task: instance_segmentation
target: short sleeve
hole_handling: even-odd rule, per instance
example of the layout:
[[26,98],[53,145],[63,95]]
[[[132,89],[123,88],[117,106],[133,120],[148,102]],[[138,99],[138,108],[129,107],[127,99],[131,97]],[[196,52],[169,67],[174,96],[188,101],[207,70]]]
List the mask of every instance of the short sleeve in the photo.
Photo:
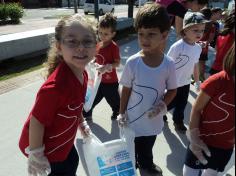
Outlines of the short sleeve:
[[219,91],[220,81],[218,74],[216,74],[210,77],[201,84],[201,90],[211,97],[214,97],[217,93]]
[[41,88],[37,95],[36,101],[32,111],[32,114],[38,121],[46,126],[50,126],[55,117],[59,107],[59,95],[58,91],[54,88],[43,88],[42,90]]
[[116,60],[120,60],[120,51],[118,45],[114,45],[113,50],[113,58]]
[[197,52],[196,50],[197,54],[196,52],[195,64],[197,64],[199,62],[200,56],[202,52],[202,48],[198,43],[197,45]]
[[131,63],[130,62],[126,63],[126,64],[124,68],[122,75],[121,74],[120,84],[126,87],[130,88],[132,87],[132,83],[134,78],[134,74],[131,69]]
[[178,53],[176,53],[176,47],[175,46],[171,46],[167,54],[167,56],[173,59],[174,61],[177,57]]
[[173,61],[170,61],[168,69],[169,69],[168,71],[169,75],[166,84],[167,82],[167,90],[172,90],[177,88],[177,84],[176,73],[175,65]]

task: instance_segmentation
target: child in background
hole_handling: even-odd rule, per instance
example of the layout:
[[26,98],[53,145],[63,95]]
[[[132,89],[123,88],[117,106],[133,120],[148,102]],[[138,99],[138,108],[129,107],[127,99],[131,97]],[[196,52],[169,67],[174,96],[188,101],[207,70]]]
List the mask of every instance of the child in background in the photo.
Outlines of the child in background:
[[200,170],[204,170],[201,176],[217,176],[219,172],[223,172],[233,153],[235,142],[235,45],[233,45],[224,61],[224,70],[208,78],[201,86],[201,91],[194,104],[192,109],[189,129],[188,134],[190,145],[187,151],[187,154],[183,171],[184,176],[199,176]]
[[50,176],[57,176],[62,175],[71,176],[75,176],[79,161],[79,157],[74,145],[74,140],[79,127],[83,137],[89,135],[90,131],[89,127],[84,119],[82,115],[82,110],[85,99],[87,84],[87,74],[85,71],[85,66],[92,60],[96,53],[96,34],[91,22],[79,15],[73,15],[60,20],[55,29],[55,43],[49,53],[47,62],[48,70],[47,79],[38,92],[34,106],[24,125],[19,143],[20,150],[28,157],[28,171],[29,175],[34,175],[47,174]]
[[[183,29],[181,32],[182,36],[182,39],[173,44],[169,50],[167,55],[174,60],[176,69],[177,85],[178,85],[177,94],[175,98],[168,107],[168,111],[169,110],[174,108],[173,118],[175,129],[181,132],[185,132],[187,129],[184,124],[184,112],[188,101],[188,97],[190,89],[191,79],[191,75],[193,74],[195,82],[195,87],[198,92],[200,84],[199,77],[199,66],[198,68],[199,59],[202,49],[200,45],[196,43],[202,38],[205,28],[205,23],[207,22],[204,17],[204,15],[198,12],[187,12],[186,16],[185,14]],[[166,116],[164,116],[164,120],[166,120]]]
[[211,76],[212,75],[221,71],[222,71],[223,67],[223,62],[225,54],[226,54],[235,41],[235,10],[232,10],[229,15],[225,21],[224,29],[220,32],[220,34],[217,39],[216,50],[216,58],[214,62],[210,71]]
[[189,9],[195,12],[197,12],[201,9],[207,5],[209,0],[171,0],[156,0],[156,3],[158,3],[166,7],[167,10],[172,20],[173,22],[174,20],[174,24],[176,31],[178,39],[180,36],[180,31],[182,30],[183,26],[183,19],[185,15]]
[[135,131],[136,138],[135,139],[135,146],[136,166],[144,170],[150,174],[158,174],[162,173],[162,169],[153,162],[153,155],[152,151],[157,135],[161,133],[164,125],[163,119],[162,117],[167,111],[166,107],[173,99],[176,93],[176,82],[175,67],[173,61],[165,55],[162,51],[163,46],[167,39],[170,28],[170,22],[166,8],[154,3],[144,5],[138,12],[136,17],[135,26],[138,33],[138,38],[139,44],[142,50],[129,58],[125,66],[120,82],[122,86],[119,121],[120,124],[129,123],[130,127]]
[[95,106],[105,97],[106,100],[112,109],[113,113],[111,117],[112,120],[116,120],[119,113],[120,96],[118,90],[119,85],[117,76],[116,69],[120,64],[120,57],[119,48],[117,44],[112,40],[116,34],[116,27],[117,21],[116,17],[114,17],[112,13],[108,13],[103,16],[99,22],[98,27],[98,31],[99,39],[101,40],[97,45],[97,53],[96,58],[94,62],[100,65],[98,67],[97,69],[100,74],[102,74],[102,79],[95,98],[94,102],[90,111],[88,112],[83,112],[84,116],[87,120],[92,120],[92,112]]
[[211,21],[212,21],[215,27],[215,34],[212,42],[210,43],[211,47],[215,48],[216,46],[216,41],[220,31],[220,26],[219,22],[222,18],[222,9],[218,7],[215,7],[211,9],[212,13]]
[[[202,83],[205,79],[206,67],[206,62],[208,59],[209,43],[211,43],[213,41],[215,34],[215,28],[214,24],[210,21],[206,25],[205,31],[203,35],[203,36],[198,43],[200,44],[202,48],[202,52],[199,59],[199,64],[200,80]],[[212,13],[210,8],[203,8],[200,12],[203,14],[206,20],[210,20],[211,19]]]

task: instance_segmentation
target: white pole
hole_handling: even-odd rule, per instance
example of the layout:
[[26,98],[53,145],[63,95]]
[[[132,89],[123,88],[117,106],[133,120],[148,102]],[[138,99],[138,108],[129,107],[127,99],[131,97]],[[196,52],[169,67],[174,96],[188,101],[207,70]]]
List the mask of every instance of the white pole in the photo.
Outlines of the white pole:
[[139,9],[141,6],[141,0],[139,0]]

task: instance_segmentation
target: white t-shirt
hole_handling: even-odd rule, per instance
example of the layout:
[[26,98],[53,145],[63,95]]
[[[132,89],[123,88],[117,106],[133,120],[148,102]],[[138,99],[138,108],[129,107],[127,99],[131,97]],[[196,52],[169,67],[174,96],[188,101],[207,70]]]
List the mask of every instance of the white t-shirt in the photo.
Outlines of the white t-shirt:
[[177,87],[176,81],[175,66],[173,61],[165,55],[162,63],[158,67],[152,68],[148,66],[144,63],[142,58],[140,57],[140,53],[137,53],[129,58],[126,64],[123,72],[121,77],[120,84],[124,86],[132,89],[131,95],[129,99],[127,110],[130,126],[135,132],[136,137],[157,135],[161,132],[164,125],[163,118],[161,117],[156,117],[152,119],[149,119],[146,113],[151,107],[162,99],[164,95],[166,89],[169,90],[176,89]]
[[196,65],[199,61],[200,55],[202,51],[202,49],[200,45],[199,44],[191,45],[188,44],[182,39],[172,45],[167,54],[169,57],[173,59],[175,63],[176,73],[177,83],[178,87],[181,87],[187,85],[191,83],[191,75],[193,74],[195,63]]

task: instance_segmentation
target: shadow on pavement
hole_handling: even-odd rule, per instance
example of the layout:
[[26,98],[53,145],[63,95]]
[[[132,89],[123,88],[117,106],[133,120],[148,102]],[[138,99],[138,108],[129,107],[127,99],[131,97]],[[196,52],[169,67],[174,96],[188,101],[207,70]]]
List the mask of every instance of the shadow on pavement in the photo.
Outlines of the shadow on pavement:
[[163,133],[170,148],[172,152],[167,157],[167,166],[168,170],[172,172],[173,174],[178,176],[182,175],[182,170],[184,162],[185,157],[186,149],[181,142],[176,136],[174,133],[172,133],[167,123],[166,123],[164,128],[163,129]]

